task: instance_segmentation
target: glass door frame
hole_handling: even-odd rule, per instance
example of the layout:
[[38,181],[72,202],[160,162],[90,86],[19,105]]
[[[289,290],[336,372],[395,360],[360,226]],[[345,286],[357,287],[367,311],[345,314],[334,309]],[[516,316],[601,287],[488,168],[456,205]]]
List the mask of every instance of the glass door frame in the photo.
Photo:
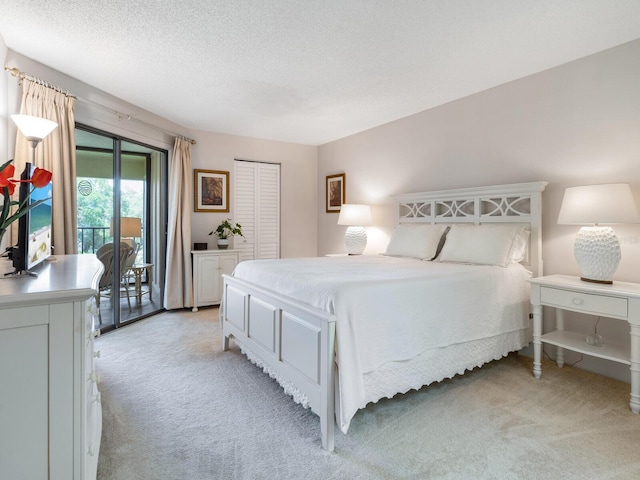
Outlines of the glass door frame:
[[[148,262],[153,240],[157,245],[158,257],[163,262],[155,265],[153,277],[158,281],[160,297],[158,301],[158,307],[154,310],[140,315],[123,322],[121,320],[120,308],[113,308],[113,322],[103,320],[100,330],[104,332],[126,325],[164,310],[162,303],[164,291],[165,256],[166,252],[168,207],[167,201],[168,183],[168,151],[164,149],[116,134],[76,122],[76,129],[80,130],[112,140],[113,144],[112,154],[113,194],[113,204],[111,209],[113,221],[113,239],[121,238],[120,233],[121,203],[122,143],[128,143],[158,152],[161,156],[160,164],[159,207],[161,227],[153,229],[151,225],[151,189],[148,185],[152,178],[151,153],[146,154],[146,186],[143,194],[145,207],[143,228],[146,233],[144,239],[145,262]],[[112,299],[113,305],[120,305],[120,289],[112,289]],[[119,265],[120,250],[115,247],[113,263]],[[153,231],[163,232],[156,239],[152,240]],[[116,271],[114,275],[118,278],[121,273]],[[133,153],[144,155],[140,151]],[[150,284],[147,288],[153,288]]]

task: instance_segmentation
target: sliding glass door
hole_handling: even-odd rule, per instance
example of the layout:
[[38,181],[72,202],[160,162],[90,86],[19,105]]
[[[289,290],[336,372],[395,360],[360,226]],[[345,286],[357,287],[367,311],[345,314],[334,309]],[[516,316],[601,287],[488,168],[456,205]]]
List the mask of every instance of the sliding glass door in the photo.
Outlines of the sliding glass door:
[[76,125],[77,181],[78,252],[97,254],[104,265],[105,271],[100,282],[100,294],[95,298],[99,310],[100,328],[106,330],[148,316],[162,309],[164,278],[164,256],[166,240],[166,186],[167,152],[104,132]]

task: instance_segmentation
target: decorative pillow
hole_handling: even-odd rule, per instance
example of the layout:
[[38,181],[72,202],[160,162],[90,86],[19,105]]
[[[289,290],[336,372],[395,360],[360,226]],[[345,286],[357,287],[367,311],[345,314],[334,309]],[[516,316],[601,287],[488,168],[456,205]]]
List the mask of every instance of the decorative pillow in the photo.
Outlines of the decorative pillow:
[[436,256],[441,238],[447,227],[446,225],[434,225],[430,224],[422,225],[410,225],[400,224],[396,228],[392,235],[389,243],[384,254],[391,256],[398,256],[411,257],[426,260],[431,260]]
[[510,263],[518,263],[522,261],[526,258],[526,253],[529,240],[530,236],[530,231],[523,227],[515,236],[513,245],[511,250],[509,259]]
[[446,241],[438,258],[439,261],[444,262],[507,266],[514,261],[520,261],[524,255],[529,232],[522,226],[502,225],[453,225],[447,235]]

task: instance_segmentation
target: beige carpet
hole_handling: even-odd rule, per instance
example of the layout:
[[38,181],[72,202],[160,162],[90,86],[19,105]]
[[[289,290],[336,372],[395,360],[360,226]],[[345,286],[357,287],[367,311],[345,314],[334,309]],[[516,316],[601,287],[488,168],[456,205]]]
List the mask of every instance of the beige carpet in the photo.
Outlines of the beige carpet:
[[535,381],[531,373],[531,359],[513,355],[453,379],[370,405],[357,414],[347,435],[336,433],[336,453],[330,454],[321,449],[318,417],[294,403],[272,380],[237,351],[222,352],[216,309],[203,309],[196,314],[189,311],[163,313],[97,338],[103,410],[103,432],[98,471],[100,480],[171,479],[545,479],[640,479],[640,416],[633,415],[628,408],[629,385],[570,367],[559,369],[548,361],[543,366],[543,378]]

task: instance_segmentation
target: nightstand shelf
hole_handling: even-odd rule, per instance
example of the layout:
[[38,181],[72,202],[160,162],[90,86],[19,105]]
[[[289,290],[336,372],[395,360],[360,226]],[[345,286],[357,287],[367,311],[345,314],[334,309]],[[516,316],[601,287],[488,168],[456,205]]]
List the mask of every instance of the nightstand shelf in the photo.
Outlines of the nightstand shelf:
[[[534,350],[533,375],[539,379],[542,373],[541,366],[542,344],[547,343],[557,347],[556,360],[559,367],[564,365],[564,349],[628,365],[630,366],[631,382],[630,407],[633,413],[640,414],[640,284],[621,282],[610,284],[601,284],[585,282],[576,277],[560,275],[553,275],[531,279],[531,300],[533,311],[533,344]],[[620,345],[608,342],[605,337],[603,346],[598,347],[587,344],[585,335],[564,331],[564,310],[627,321],[630,329],[630,339],[628,345]],[[556,316],[556,330],[542,335],[542,318],[543,306],[554,307]]]
[[541,342],[570,350],[587,355],[605,359],[625,364],[630,366],[630,347],[610,343],[605,341],[604,345],[599,347],[588,345],[585,340],[585,335],[561,330],[557,330],[541,336]]

